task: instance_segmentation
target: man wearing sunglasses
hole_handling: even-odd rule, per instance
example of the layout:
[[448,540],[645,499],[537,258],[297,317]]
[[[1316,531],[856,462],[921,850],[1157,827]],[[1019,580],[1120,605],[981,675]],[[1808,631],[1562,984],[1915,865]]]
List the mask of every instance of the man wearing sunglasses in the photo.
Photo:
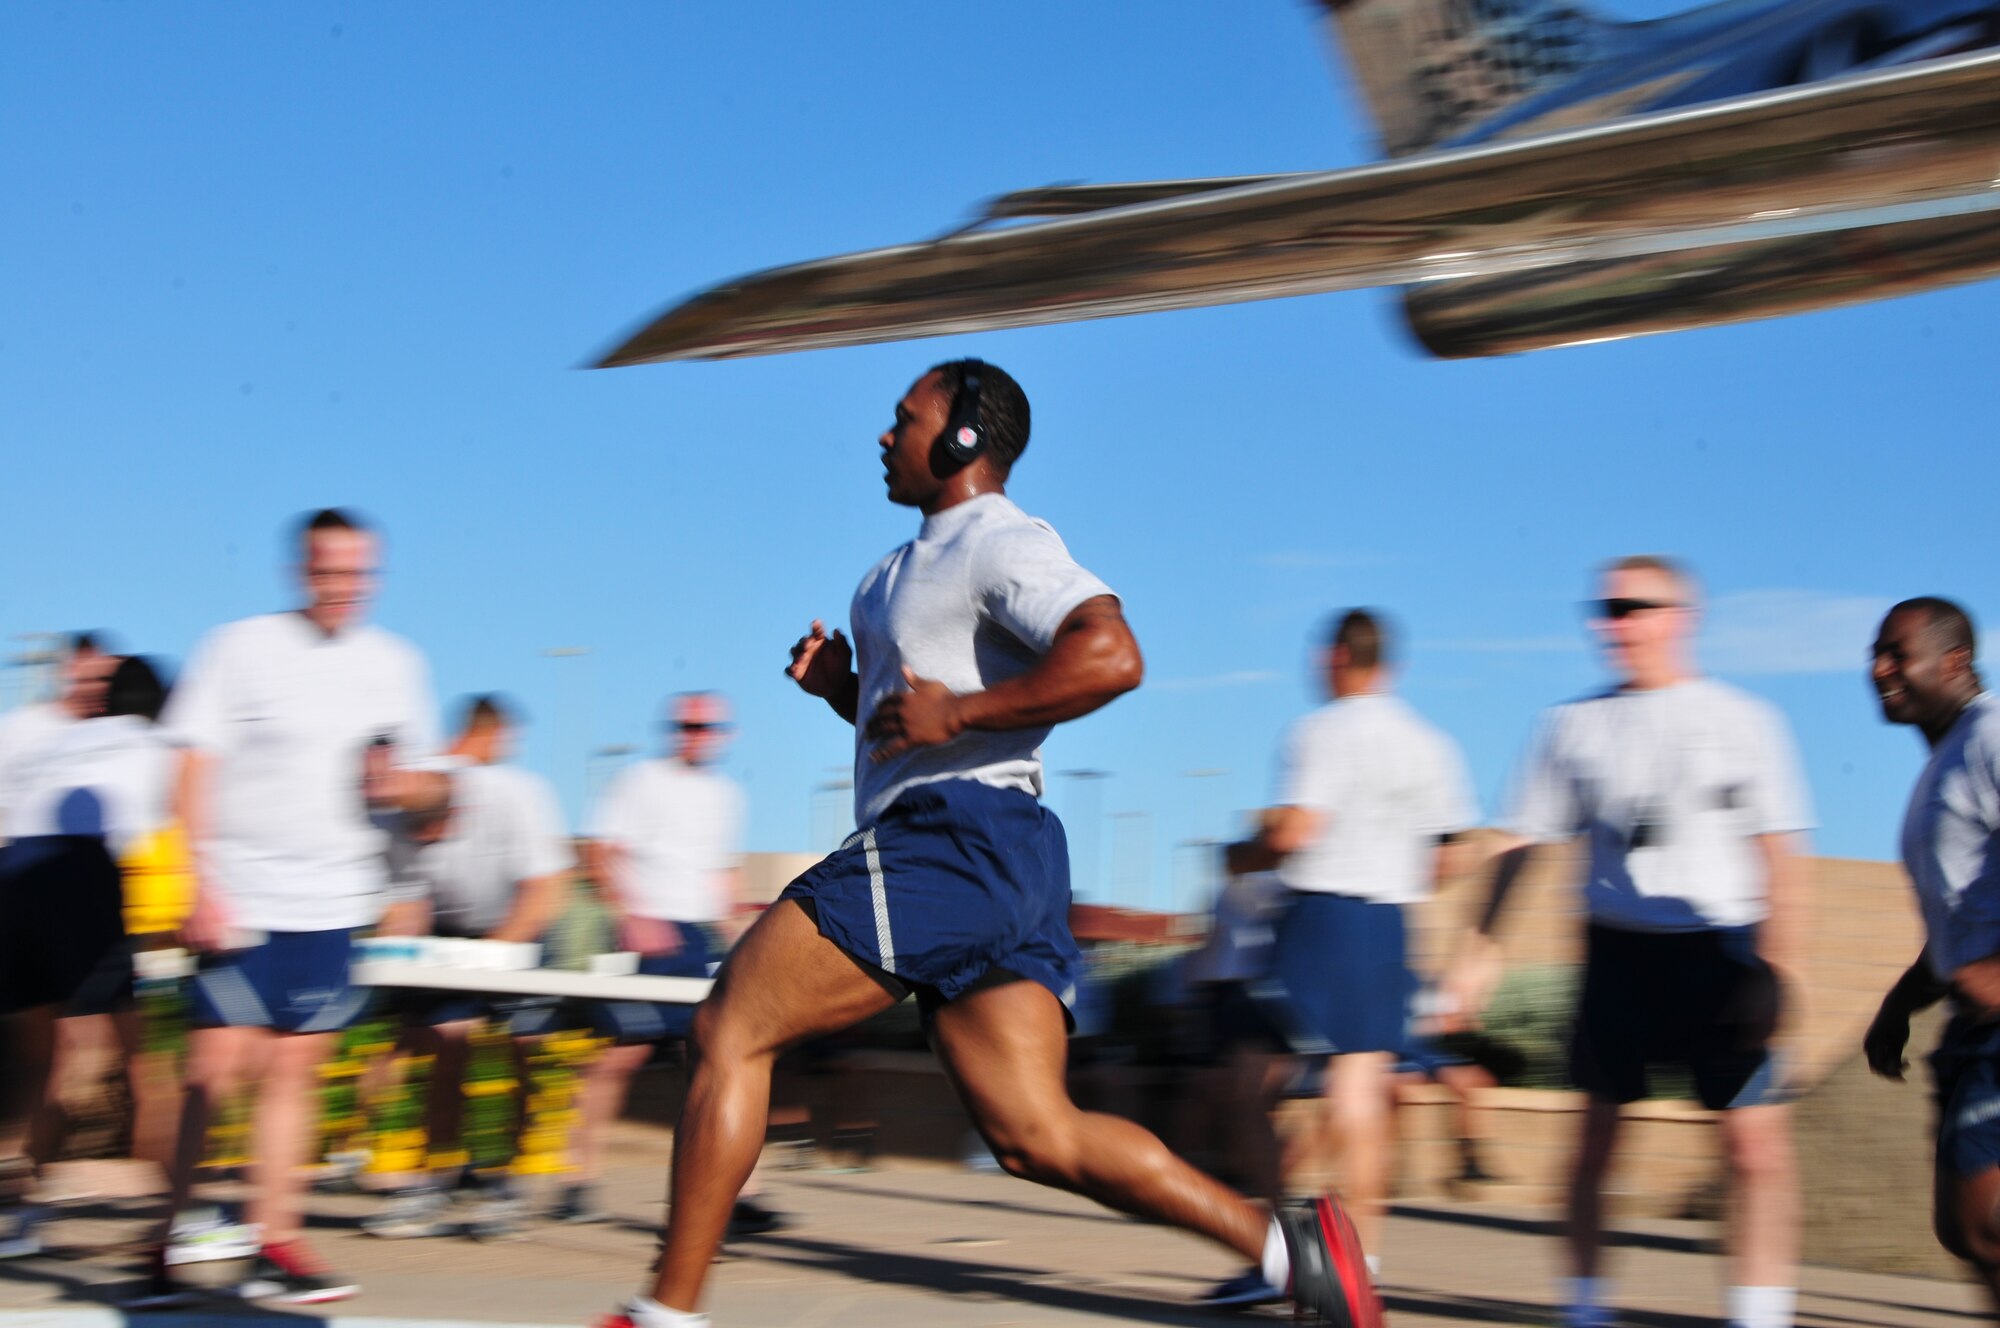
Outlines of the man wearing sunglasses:
[[[638,955],[640,974],[705,978],[714,972],[727,947],[721,929],[734,913],[741,864],[745,801],[740,785],[715,769],[731,730],[729,704],[719,692],[679,693],[667,705],[666,754],[628,766],[607,783],[591,820],[586,856],[592,879],[616,918],[618,947]],[[603,1220],[592,1190],[600,1174],[603,1131],[622,1109],[632,1079],[662,1040],[687,1036],[694,1007],[631,1001],[602,1001],[589,1004],[586,1014],[594,1033],[615,1043],[594,1061],[585,1076],[572,1146],[576,1175],[552,1215],[569,1223]]]
[[1569,1202],[1569,1328],[1611,1324],[1599,1271],[1604,1181],[1616,1144],[1621,1106],[1646,1096],[1648,1063],[1677,1062],[1688,1068],[1703,1104],[1718,1112],[1735,1190],[1735,1217],[1729,1236],[1729,1323],[1736,1328],[1790,1328],[1795,1298],[1800,1203],[1788,1111],[1769,1043],[1778,1021],[1782,975],[1793,976],[1802,943],[1803,908],[1799,837],[1810,827],[1810,811],[1787,728],[1772,706],[1697,673],[1691,650],[1698,617],[1693,577],[1670,559],[1640,555],[1608,564],[1587,613],[1615,679],[1613,687],[1546,711],[1518,774],[1488,900],[1453,986],[1468,1014],[1481,1007],[1497,979],[1499,960],[1493,933],[1503,901],[1534,846],[1584,836],[1586,852],[1587,958],[1572,1050],[1571,1080],[1588,1095]]

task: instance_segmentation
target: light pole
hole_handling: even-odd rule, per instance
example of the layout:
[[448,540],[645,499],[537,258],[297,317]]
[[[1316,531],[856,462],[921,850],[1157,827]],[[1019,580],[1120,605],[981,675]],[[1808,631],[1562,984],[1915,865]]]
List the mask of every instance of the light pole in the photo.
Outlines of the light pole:
[[632,744],[613,744],[600,747],[592,754],[586,789],[586,806],[594,806],[604,784],[622,762],[637,750]]
[[850,769],[844,766],[827,768],[828,778],[814,786],[810,795],[809,812],[811,823],[810,851],[826,854],[833,852],[847,837],[853,826],[853,781]]
[[[559,694],[565,690],[561,682],[560,660],[582,659],[584,693],[580,718],[573,705],[564,708],[570,711],[569,720],[574,729],[566,736],[575,745],[569,749],[582,754],[583,797],[587,803],[590,792],[592,758],[590,748],[594,685],[594,672],[590,665],[591,648],[586,646],[563,646],[543,649],[540,654],[553,661],[558,669],[556,689]],[[559,772],[566,762],[559,753],[566,744],[558,741],[558,755],[552,766]]]
[[1081,898],[1095,898],[1100,894],[1099,853],[1101,793],[1098,786],[1112,774],[1104,770],[1083,768],[1061,771],[1060,776],[1071,783],[1065,799],[1066,821],[1072,844],[1072,893]]
[[1137,810],[1112,813],[1110,818],[1113,830],[1112,857],[1113,893],[1130,907],[1150,907],[1151,883],[1150,857],[1151,817],[1149,813]]

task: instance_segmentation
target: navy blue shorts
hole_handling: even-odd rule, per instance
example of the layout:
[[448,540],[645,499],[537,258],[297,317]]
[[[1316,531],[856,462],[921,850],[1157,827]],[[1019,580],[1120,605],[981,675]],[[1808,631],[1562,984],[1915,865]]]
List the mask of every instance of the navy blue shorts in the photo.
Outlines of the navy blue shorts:
[[1785,1099],[1768,1046],[1780,1015],[1781,995],[1774,971],[1756,954],[1754,926],[1667,933],[1636,932],[1593,924],[1588,928],[1585,976],[1579,1001],[1570,1067],[1573,1083],[1601,1100],[1626,1104],[1646,1097],[1648,1064],[1680,1064],[1691,1073],[1700,1100],[1711,1110],[1773,1104]]
[[922,784],[902,793],[874,824],[850,837],[838,850],[791,883],[779,898],[796,900],[813,917],[820,932],[898,995],[913,993],[932,1007],[1007,980],[1031,980],[1056,995],[1072,1025],[1083,961],[1067,921],[1071,901],[1067,839],[1058,818],[1030,794],[964,780]]
[[1406,1044],[1410,1001],[1418,985],[1406,962],[1405,919],[1401,906],[1328,893],[1294,892],[1274,926],[1275,942],[1271,976],[1250,988],[1266,1011],[1289,1011],[1282,1017],[1291,1051],[1309,1055],[1334,1055],[1373,1052],[1401,1052]]
[[[686,1037],[691,1029],[695,1004],[613,1000],[580,1002],[579,1015],[596,1036],[610,1038],[622,1046]],[[706,923],[676,923],[681,941],[673,953],[641,956],[637,972],[643,976],[711,978],[727,949],[718,933]],[[531,1031],[517,1024],[516,1032]]]
[[2000,1164],[2000,1024],[1979,1021],[1962,1012],[1951,1020],[1930,1059],[1937,1108],[1936,1151],[1938,1171],[1961,1177],[1972,1177]]
[[[0,1014],[47,1005],[63,1006],[79,996],[123,956],[130,971],[122,918],[122,877],[100,836],[78,834],[22,837],[0,847]],[[63,1013],[100,1013],[94,1008]]]
[[349,977],[354,932],[348,928],[306,932],[270,932],[261,944],[202,957],[190,991],[190,1022],[197,1027],[265,1027],[288,1033],[337,1032],[353,1023],[367,1006],[371,990],[355,986]]
[[514,1036],[538,1036],[562,1026],[558,1014],[565,1001],[559,997],[487,994],[448,990],[399,989],[387,998],[383,1013],[408,1025],[434,1026],[470,1021],[489,1021],[505,1025]]

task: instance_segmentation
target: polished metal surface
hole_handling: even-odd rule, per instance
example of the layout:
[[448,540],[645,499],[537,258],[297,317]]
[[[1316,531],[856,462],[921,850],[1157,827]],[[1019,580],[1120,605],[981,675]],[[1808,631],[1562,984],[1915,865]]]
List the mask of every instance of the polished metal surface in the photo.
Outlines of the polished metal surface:
[[1334,172],[1287,177],[774,269],[705,291],[654,321],[602,358],[607,366],[686,358],[721,358],[984,330],[1389,284],[1449,283],[1410,296],[1417,334],[1439,354],[1483,354],[1815,308],[1976,278],[1991,273],[2000,244],[1991,212],[2000,207],[2000,53],[1985,52],[1555,134]]

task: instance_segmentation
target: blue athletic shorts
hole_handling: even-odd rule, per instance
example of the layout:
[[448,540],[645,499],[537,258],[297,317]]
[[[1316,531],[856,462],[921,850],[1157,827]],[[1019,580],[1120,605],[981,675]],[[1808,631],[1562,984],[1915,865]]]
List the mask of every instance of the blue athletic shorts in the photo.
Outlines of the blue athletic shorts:
[[1403,1050],[1411,1000],[1417,985],[1406,963],[1405,921],[1401,906],[1335,894],[1294,891],[1277,921],[1271,975],[1250,988],[1266,1011],[1277,1012],[1291,1050],[1309,1056]]
[[[622,1045],[656,1042],[667,1038],[685,1038],[691,1029],[695,1005],[633,1001],[589,1001],[580,1003],[580,1016],[597,1036],[610,1038]],[[641,956],[638,971],[643,976],[712,977],[727,948],[718,933],[705,923],[677,923],[681,943],[673,953]],[[531,1031],[517,1024],[517,1032]]]
[[914,993],[931,1008],[985,987],[1016,979],[1036,982],[1057,996],[1072,1024],[1083,960],[1069,928],[1070,888],[1067,843],[1060,820],[1030,794],[962,780],[925,783],[904,792],[879,818],[789,885],[780,897],[800,902],[825,936],[898,995]]
[[270,932],[259,945],[202,957],[190,991],[190,1022],[196,1026],[266,1027],[289,1033],[334,1032],[353,1024],[368,1003],[371,990],[353,985],[349,975],[354,931],[347,929],[304,932]]
[[1594,924],[1588,928],[1585,974],[1579,1001],[1570,1067],[1574,1084],[1602,1100],[1625,1104],[1646,1097],[1648,1064],[1680,1064],[1691,1072],[1700,1101],[1711,1110],[1773,1104],[1785,1100],[1768,1047],[1780,1014],[1781,994],[1775,972],[1756,954],[1754,926],[1667,933],[1629,931]]
[[2000,1164],[2000,1024],[1979,1021],[1965,1012],[1952,1018],[1930,1059],[1934,1082],[1937,1117],[1936,1153],[1938,1170],[1962,1177],[1972,1177]]

